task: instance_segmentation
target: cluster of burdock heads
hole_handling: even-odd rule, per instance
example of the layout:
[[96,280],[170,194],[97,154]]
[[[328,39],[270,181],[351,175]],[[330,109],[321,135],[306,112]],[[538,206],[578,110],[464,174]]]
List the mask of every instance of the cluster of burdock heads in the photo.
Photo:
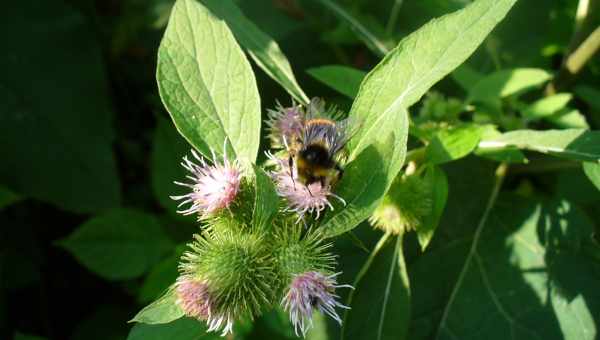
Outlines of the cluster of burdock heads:
[[[268,125],[272,151],[267,153],[267,177],[279,197],[277,211],[268,221],[257,219],[256,211],[261,205],[259,191],[265,188],[257,187],[257,175],[253,167],[228,158],[226,150],[220,158],[213,151],[211,162],[192,149],[192,158],[184,157],[181,164],[189,172],[188,183],[175,182],[190,189],[187,195],[171,197],[180,202],[180,214],[197,216],[200,223],[200,230],[181,259],[179,267],[180,275],[173,288],[176,295],[176,302],[186,315],[207,323],[208,331],[222,331],[222,335],[233,332],[234,321],[246,318],[251,319],[272,308],[282,308],[288,313],[297,335],[304,335],[312,326],[312,316],[315,311],[327,314],[341,324],[341,319],[335,308],[348,308],[339,302],[335,290],[350,285],[338,285],[335,256],[328,251],[332,244],[326,243],[317,224],[324,209],[333,209],[332,198],[344,204],[343,200],[331,191],[337,182],[325,176],[317,180],[308,181],[300,175],[292,144],[311,134],[318,133],[308,138],[320,138],[336,154],[344,145],[342,129],[344,122],[336,119],[335,111],[327,111],[318,99],[305,106],[279,107],[269,113]],[[330,132],[322,129],[307,132],[307,123],[309,119],[335,122]]]

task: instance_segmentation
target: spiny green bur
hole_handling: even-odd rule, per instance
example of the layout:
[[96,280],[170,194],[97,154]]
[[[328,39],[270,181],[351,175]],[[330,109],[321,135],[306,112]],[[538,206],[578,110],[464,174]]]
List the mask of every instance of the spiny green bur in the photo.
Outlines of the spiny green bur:
[[208,282],[216,302],[215,307],[235,317],[245,316],[252,317],[259,315],[262,307],[271,304],[274,298],[274,283],[276,276],[273,271],[274,265],[263,239],[258,235],[225,231],[217,233],[212,233],[206,237],[196,236],[196,241],[191,245],[192,251],[184,254],[184,262],[181,266],[183,271]]

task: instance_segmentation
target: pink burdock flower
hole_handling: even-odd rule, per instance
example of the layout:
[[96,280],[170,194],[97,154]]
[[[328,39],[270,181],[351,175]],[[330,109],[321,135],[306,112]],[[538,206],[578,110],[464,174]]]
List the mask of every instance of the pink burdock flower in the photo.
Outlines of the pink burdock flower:
[[208,320],[211,314],[211,310],[213,301],[209,292],[207,283],[202,281],[196,280],[187,276],[182,276],[177,279],[175,286],[175,290],[177,297],[176,302],[187,316],[195,318],[202,321]]
[[175,286],[175,290],[177,297],[176,302],[183,311],[186,316],[192,317],[200,321],[206,321],[208,325],[207,332],[216,331],[223,327],[222,336],[233,332],[233,319],[228,315],[215,311],[215,301],[209,291],[209,287],[208,282],[194,279],[189,276],[180,276],[177,280]]
[[229,206],[235,198],[239,190],[242,176],[239,164],[236,161],[230,162],[225,152],[222,164],[217,163],[215,152],[212,153],[214,164],[209,166],[203,157],[199,155],[193,150],[191,150],[192,155],[201,164],[197,164],[191,161],[185,156],[181,165],[193,175],[186,176],[193,183],[187,183],[175,182],[176,184],[187,187],[192,189],[192,192],[185,195],[177,196],[171,196],[172,199],[181,201],[178,207],[188,204],[192,204],[187,208],[182,210],[178,210],[179,214],[187,215],[198,213],[201,218],[204,218],[210,214]]
[[329,202],[329,197],[333,197],[337,199],[345,205],[345,201],[339,196],[333,193],[329,184],[322,185],[319,181],[306,185],[299,181],[297,171],[294,166],[291,170],[288,163],[270,153],[266,153],[268,157],[277,164],[277,170],[270,173],[275,183],[277,193],[286,200],[288,204],[287,211],[295,211],[299,216],[299,220],[303,218],[306,213],[311,213],[316,212],[316,218],[318,219],[322,211],[327,207],[333,210],[333,205]]
[[335,299],[340,297],[334,293],[336,288],[354,288],[349,285],[337,285],[336,278],[340,273],[327,276],[315,271],[309,271],[295,276],[291,281],[288,292],[281,302],[282,306],[290,315],[290,320],[294,326],[297,337],[300,329],[303,337],[312,326],[312,315],[314,310],[318,310],[322,313],[326,313],[341,325],[341,319],[335,310],[335,307],[349,309],[349,307],[343,305]]
[[272,142],[272,146],[275,148],[287,147],[293,137],[299,135],[302,129],[303,119],[304,114],[301,109],[301,106],[295,105],[285,108],[278,104],[277,106],[277,110],[268,110],[269,118],[266,123],[269,128],[269,136]]

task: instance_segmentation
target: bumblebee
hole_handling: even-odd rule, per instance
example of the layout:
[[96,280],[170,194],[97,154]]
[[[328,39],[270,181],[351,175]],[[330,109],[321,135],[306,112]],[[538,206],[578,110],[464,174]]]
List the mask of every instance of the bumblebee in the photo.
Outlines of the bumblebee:
[[343,150],[349,138],[349,120],[338,121],[328,118],[318,117],[312,118],[315,114],[309,105],[306,119],[302,120],[302,127],[298,133],[288,145],[289,157],[289,168],[293,170],[295,165],[297,179],[307,186],[313,183],[319,182],[323,186],[335,184],[342,176],[344,172],[339,163],[346,157]]

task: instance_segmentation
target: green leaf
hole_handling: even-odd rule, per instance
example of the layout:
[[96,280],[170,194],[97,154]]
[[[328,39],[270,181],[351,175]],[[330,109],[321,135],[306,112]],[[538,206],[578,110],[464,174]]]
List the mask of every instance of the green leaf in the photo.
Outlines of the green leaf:
[[479,143],[479,149],[492,148],[516,147],[520,149],[525,149],[581,161],[596,161],[600,160],[600,132],[581,129],[567,129],[563,130],[547,130],[543,131],[529,130],[518,130],[505,133],[495,138],[485,139]]
[[425,157],[426,161],[435,164],[440,164],[449,162],[466,156],[476,148],[480,140],[481,130],[479,126],[472,124],[465,124],[446,130],[442,130],[438,132],[427,146]]
[[583,163],[583,168],[584,172],[590,181],[600,190],[600,164],[596,163],[586,162]]
[[254,166],[255,180],[255,185],[256,191],[255,204],[253,214],[253,221],[252,225],[259,229],[270,228],[271,222],[279,210],[280,203],[280,199],[277,193],[272,180],[261,168]]
[[[529,161],[522,152],[515,147],[480,147],[479,144],[477,148],[474,152],[477,156],[501,162],[510,163],[526,163]],[[481,140],[487,140],[499,137],[502,134],[492,125],[483,125],[481,132]]]
[[[600,295],[597,288],[600,281],[595,273],[600,269],[583,251],[582,247],[592,234],[593,226],[584,215],[566,201],[540,203],[511,197],[499,202],[487,222],[476,235],[462,265],[461,273],[455,282],[452,292],[448,295],[435,292],[439,296],[447,296],[436,339],[519,339],[523,338],[540,339],[596,339],[597,331],[594,316],[600,312]],[[456,243],[431,257],[451,256],[449,248],[457,248]],[[429,272],[436,272],[439,268],[435,265],[428,268]],[[446,279],[438,276],[437,281]]]
[[247,19],[233,1],[227,0],[200,0],[213,14],[226,22],[238,41],[248,52],[260,68],[264,70],[270,77],[276,81],[291,95],[299,102],[308,105],[309,99],[297,83],[288,60],[274,40],[262,31],[251,21]]
[[181,318],[177,320],[166,324],[157,324],[153,325],[143,324],[136,324],[131,330],[126,340],[163,340],[167,339],[180,340],[214,340],[221,339],[217,333],[206,333],[206,326],[197,320],[189,318]]
[[[354,228],[371,214],[393,180],[392,174],[396,174],[398,170],[391,168],[401,166],[405,155],[405,149],[394,149],[392,141],[396,140],[395,136],[391,135],[387,143],[378,143],[370,146],[366,149],[352,162],[346,168],[342,180],[335,186],[340,189],[335,193],[345,199],[346,205],[337,204],[334,211],[325,216],[325,220],[321,227],[325,237],[332,237],[348,231]],[[399,115],[397,121],[401,121],[407,115]],[[404,124],[404,131],[409,124]]]
[[355,291],[351,293],[349,300],[349,309],[345,315],[342,332],[342,339],[349,339],[400,340],[406,337],[410,315],[410,289],[402,247],[402,234],[386,245],[380,250],[375,248],[373,257],[366,263],[362,273],[354,284]]
[[44,337],[26,334],[18,332],[16,332],[13,339],[16,340],[45,340],[46,338]]
[[576,95],[582,99],[595,111],[600,112],[600,90],[590,86],[580,85],[575,87],[574,91]]
[[189,154],[190,150],[190,146],[177,132],[171,121],[161,117],[157,117],[157,126],[154,132],[152,149],[151,154],[151,181],[153,193],[160,204],[171,214],[176,215],[177,207],[177,202],[171,199],[170,196],[185,194],[188,189],[173,183],[175,181],[183,181],[188,174],[181,165],[182,157]]
[[440,167],[433,165],[428,167],[425,173],[424,180],[431,183],[432,193],[432,209],[431,214],[425,216],[422,223],[418,225],[416,231],[419,243],[423,252],[428,245],[439,223],[445,208],[448,194],[448,181],[444,172]]
[[0,186],[0,209],[1,209],[10,205],[23,199],[22,197],[8,189],[2,186]]
[[196,148],[206,156],[210,156],[209,148],[213,149],[219,154],[223,154],[225,142],[233,148],[234,155],[229,155],[245,162],[254,162],[258,151],[260,127],[260,100],[254,76],[250,65],[226,24],[198,2],[194,0],[178,0],[174,5],[169,22],[158,52],[157,80],[161,98],[181,134]]
[[174,247],[173,243],[166,235],[157,220],[151,215],[128,209],[121,209],[111,211],[91,219],[86,222],[66,238],[57,243],[73,254],[80,263],[93,272],[109,280],[121,280],[134,278],[143,274],[161,259],[163,255]]
[[589,126],[584,115],[578,110],[566,108],[553,115],[545,118],[554,125],[561,128],[574,128],[589,129]]
[[171,322],[185,316],[183,311],[176,302],[177,297],[173,289],[171,288],[161,297],[144,308],[134,316],[134,318],[129,322],[135,322],[147,324],[163,324]]
[[525,118],[531,121],[540,120],[538,119],[546,118],[555,114],[566,107],[568,103],[572,98],[572,94],[568,93],[560,93],[554,95],[542,98],[527,107],[522,113]]
[[[477,0],[463,9],[431,21],[402,40],[365,78],[350,112],[350,116],[361,122],[361,128],[350,142],[350,160],[375,140],[386,137],[395,126],[389,123],[392,117],[398,115],[421,98],[433,85],[465,61],[475,50],[489,33],[511,8],[516,0]],[[400,133],[397,137],[404,137]]]
[[455,69],[451,74],[453,80],[457,82],[466,92],[470,91],[474,85],[480,81],[484,76],[484,75],[480,73],[471,67],[466,63],[465,63]]
[[33,0],[6,3],[2,9],[0,30],[12,33],[5,37],[0,58],[2,69],[0,78],[0,152],[2,163],[0,167],[0,181],[10,189],[23,195],[51,203],[63,209],[79,213],[97,212],[118,206],[120,202],[120,185],[112,149],[115,135],[113,130],[111,101],[104,67],[105,61],[96,37],[96,31],[86,20],[84,16],[64,2],[40,2]]
[[350,67],[341,65],[326,65],[323,66],[307,69],[306,72],[316,79],[340,93],[352,99],[355,97],[358,92],[360,84],[366,75],[366,72]]
[[379,56],[384,56],[389,52],[389,48],[373,33],[360,22],[356,18],[352,17],[349,13],[332,0],[316,0],[326,7],[343,22],[347,23],[350,27],[372,52]]
[[522,93],[528,90],[539,87],[551,79],[552,74],[542,69],[530,68],[518,68],[516,69],[508,69],[497,71],[485,77],[475,84],[470,90],[468,96],[468,102],[479,101],[484,102]]

